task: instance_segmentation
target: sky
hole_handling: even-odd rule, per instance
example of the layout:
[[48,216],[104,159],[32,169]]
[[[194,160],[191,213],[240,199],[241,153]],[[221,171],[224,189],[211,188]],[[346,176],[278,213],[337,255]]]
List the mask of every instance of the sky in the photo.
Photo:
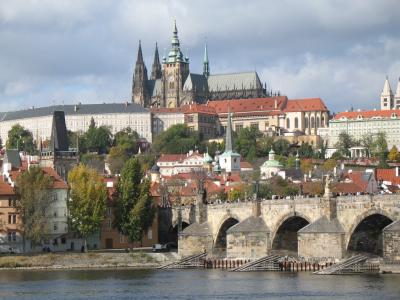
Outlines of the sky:
[[200,1],[178,0],[57,0],[0,0],[0,111],[5,111],[57,104],[121,102],[130,100],[132,77],[139,39],[142,43],[144,58],[150,75],[155,43],[158,42],[161,57],[169,49],[174,19],[177,23],[182,51],[189,56],[191,72],[201,73],[204,46],[207,41],[211,74],[256,70],[269,89],[279,91],[290,99],[319,97],[323,99],[332,113],[352,108],[359,109],[379,108],[379,99],[386,75],[395,93],[400,73],[400,5],[399,0],[361,0],[303,1],[278,0],[274,1],[258,0],[204,0]]

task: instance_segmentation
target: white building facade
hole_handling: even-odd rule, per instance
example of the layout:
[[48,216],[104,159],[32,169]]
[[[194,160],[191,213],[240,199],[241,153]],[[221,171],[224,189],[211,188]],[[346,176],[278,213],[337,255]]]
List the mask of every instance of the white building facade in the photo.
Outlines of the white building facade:
[[152,142],[152,119],[150,111],[136,104],[130,103],[108,103],[106,104],[86,104],[54,106],[44,107],[12,112],[0,113],[0,136],[4,144],[6,143],[9,131],[14,125],[18,124],[31,131],[36,141],[50,139],[51,134],[53,113],[55,111],[64,111],[67,129],[74,132],[85,132],[89,127],[91,119],[93,118],[97,126],[109,126],[113,134],[125,128],[129,127],[138,133],[141,138],[145,138],[147,141]]

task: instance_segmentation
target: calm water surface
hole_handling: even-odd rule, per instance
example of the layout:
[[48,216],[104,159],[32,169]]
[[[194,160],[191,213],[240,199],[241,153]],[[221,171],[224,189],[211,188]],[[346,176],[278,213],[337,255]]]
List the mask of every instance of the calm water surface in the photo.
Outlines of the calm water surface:
[[266,272],[248,273],[234,273],[218,270],[179,270],[175,271],[135,270],[106,270],[44,271],[4,271],[0,272],[0,299],[135,299],[336,299],[380,299],[400,299],[400,275],[362,275],[340,276],[318,276],[303,272],[297,273]]

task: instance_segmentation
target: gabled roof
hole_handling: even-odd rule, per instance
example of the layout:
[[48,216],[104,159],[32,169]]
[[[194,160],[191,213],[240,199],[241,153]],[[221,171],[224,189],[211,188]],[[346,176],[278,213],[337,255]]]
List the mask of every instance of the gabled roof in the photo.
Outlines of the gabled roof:
[[207,79],[208,83],[209,91],[211,92],[222,91],[226,91],[248,89],[258,89],[263,87],[257,73],[254,71],[251,72],[245,72],[225,74],[219,74],[209,75]]
[[304,227],[297,232],[302,233],[345,233],[345,232],[342,226],[338,220],[337,218],[330,220],[325,216],[324,216],[312,223]]
[[328,111],[328,109],[324,103],[321,98],[307,98],[303,99],[291,99],[287,101],[287,104],[284,110],[284,112],[297,112],[302,111],[300,112],[311,111]]
[[267,226],[264,221],[261,217],[250,216],[243,221],[234,225],[227,230],[227,233],[242,232],[270,232],[269,228]]
[[212,232],[209,224],[207,223],[209,222],[205,222],[201,224],[197,223],[194,223],[185,228],[181,233],[182,236],[211,236],[212,234]]
[[14,190],[11,186],[11,185],[4,181],[4,180],[3,176],[0,176],[0,195],[4,196],[8,196],[15,195],[15,191]]
[[182,106],[182,110],[183,110],[185,114],[194,113],[200,113],[205,114],[216,115],[215,109],[213,107],[201,104],[195,103],[191,103],[193,104],[190,104]]
[[400,220],[399,220],[397,221],[396,221],[390,224],[383,229],[383,231],[400,231]]
[[[223,114],[228,114],[228,107],[232,113],[236,116],[241,113],[256,112],[267,112],[269,113],[276,112],[279,114],[285,105],[287,98],[286,96],[276,96],[278,97],[255,98],[246,99],[220,100],[215,100],[207,102],[207,106],[213,107],[218,115]],[[277,108],[275,108],[275,99],[277,103]]]
[[198,74],[190,73],[187,78],[184,84],[183,89],[185,91],[190,91],[194,90],[198,92],[199,91],[206,91],[207,89],[207,78],[202,74]]

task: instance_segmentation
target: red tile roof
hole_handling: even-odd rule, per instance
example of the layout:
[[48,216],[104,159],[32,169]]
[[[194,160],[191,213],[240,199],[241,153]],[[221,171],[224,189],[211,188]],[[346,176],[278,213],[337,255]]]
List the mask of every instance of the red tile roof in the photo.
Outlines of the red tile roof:
[[362,111],[342,112],[338,113],[334,116],[333,120],[338,120],[344,117],[344,118],[351,119],[357,119],[359,115],[360,116],[367,119],[370,118],[376,117],[387,118],[391,118],[393,113],[397,115],[395,116],[400,116],[400,110],[371,110],[367,111]]
[[[68,185],[67,184],[58,174],[55,170],[49,167],[44,167],[43,166],[42,171],[53,179],[53,184],[52,188],[55,189],[68,189]],[[18,177],[23,172],[27,170],[27,165],[23,164],[20,170],[13,170],[9,172],[12,180],[15,181]]]
[[377,180],[381,180],[389,182],[391,182],[392,185],[400,185],[400,176],[396,176],[396,169],[394,168],[390,169],[376,169],[376,174]]
[[328,111],[328,109],[322,100],[323,99],[317,98],[306,98],[304,99],[292,99],[287,101],[287,104],[285,108],[284,107],[284,112],[315,111]]
[[0,176],[0,195],[7,195],[5,196],[11,195],[15,195],[15,191],[14,190],[11,186],[11,185],[4,181],[4,180],[3,176]]
[[149,110],[153,113],[183,113],[184,111],[182,107],[176,108],[165,108],[161,107],[157,108],[158,107],[153,107]]
[[[206,105],[214,108],[217,114],[224,114],[228,113],[228,106],[230,111],[235,114],[243,112],[247,113],[252,111],[256,112],[263,111],[277,111],[282,110],[287,100],[287,96],[278,96],[280,97],[257,98],[246,99],[228,100],[221,100],[209,101]],[[275,100],[277,100],[277,108],[275,108]]]
[[204,157],[200,154],[196,152],[193,152],[193,154],[189,156],[186,154],[162,154],[160,158],[156,161],[159,162],[170,162],[181,161],[188,158],[197,156],[197,157],[201,158]]
[[207,114],[216,115],[216,112],[214,107],[201,104],[193,103],[194,104],[189,104],[181,107],[185,114],[194,113],[198,113]]
[[353,194],[362,193],[366,191],[356,184],[351,182],[348,183],[344,182],[338,182],[333,185],[332,191],[336,193]]

